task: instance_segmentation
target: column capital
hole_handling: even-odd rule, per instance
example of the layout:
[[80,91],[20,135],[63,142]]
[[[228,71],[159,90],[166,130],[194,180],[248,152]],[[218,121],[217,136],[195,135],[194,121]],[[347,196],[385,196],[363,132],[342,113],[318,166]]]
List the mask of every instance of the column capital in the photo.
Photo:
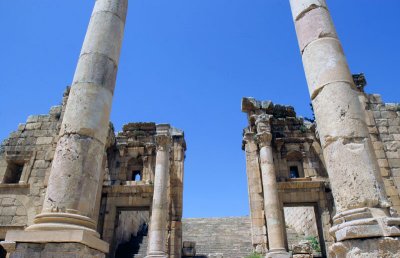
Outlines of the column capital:
[[160,135],[156,135],[156,145],[157,151],[164,151],[169,149],[171,145],[172,141],[171,142],[171,137],[169,135],[161,134]]
[[250,142],[254,142],[255,138],[255,133],[253,132],[245,132],[243,135],[243,140],[244,144],[246,144]]
[[271,132],[271,120],[273,116],[274,115],[265,114],[260,115],[256,116],[256,119],[255,124],[257,129],[257,133],[259,134],[263,132]]
[[272,136],[273,135],[269,132],[265,132],[267,131],[259,133],[258,133],[256,137],[257,137],[257,143],[259,144],[260,148],[267,146],[271,146]]

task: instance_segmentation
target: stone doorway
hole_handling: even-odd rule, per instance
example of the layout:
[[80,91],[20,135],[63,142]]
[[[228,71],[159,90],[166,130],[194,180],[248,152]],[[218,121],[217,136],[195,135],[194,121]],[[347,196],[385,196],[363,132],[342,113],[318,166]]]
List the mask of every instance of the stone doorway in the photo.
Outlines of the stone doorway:
[[326,252],[324,235],[322,222],[321,221],[321,217],[318,211],[318,204],[288,204],[284,206],[285,231],[288,250],[294,253],[301,252],[308,252],[312,253],[312,257],[327,257]]
[[115,228],[113,244],[114,250],[113,249],[114,256],[111,257],[126,258],[133,258],[131,257],[140,258],[146,254],[147,246],[147,241],[148,227],[150,220],[150,213],[148,209],[132,208],[121,208],[117,210],[117,217],[115,221]]

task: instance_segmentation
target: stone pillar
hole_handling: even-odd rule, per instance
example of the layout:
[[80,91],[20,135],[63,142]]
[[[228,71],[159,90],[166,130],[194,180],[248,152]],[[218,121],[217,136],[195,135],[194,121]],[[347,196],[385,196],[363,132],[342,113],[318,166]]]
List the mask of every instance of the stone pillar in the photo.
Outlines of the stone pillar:
[[[96,209],[99,191],[104,170],[102,165],[109,125],[109,119],[118,66],[128,4],[128,0],[97,0],[90,21],[73,80],[60,132],[47,189],[41,214],[37,215],[32,226],[28,227],[25,232],[35,233],[40,230],[43,237],[40,242],[46,242],[43,231],[82,230],[83,234],[79,238],[85,238],[88,233],[97,238],[99,235],[96,231]],[[24,242],[24,236],[18,239]],[[68,237],[62,241],[67,242]],[[52,236],[49,232],[50,241]]]
[[171,159],[172,163],[170,167],[171,168],[170,175],[170,220],[169,257],[172,258],[182,258],[182,229],[183,195],[184,160],[185,159],[186,141],[185,143],[183,132],[176,129],[173,130],[175,131],[171,133],[173,140],[173,145],[171,153],[172,155]]
[[289,257],[289,253],[285,250],[285,225],[282,214],[283,214],[279,198],[276,179],[276,175],[271,144],[272,138],[270,123],[271,115],[260,115],[256,121],[257,129],[257,137],[260,150],[260,159],[264,196],[264,206],[267,228],[269,251],[266,257]]
[[93,219],[95,210],[98,189],[103,183],[99,181],[102,177],[102,162],[109,126],[109,119],[124,29],[127,10],[127,0],[97,0],[93,12],[77,66],[65,112],[54,158],[42,212],[35,218],[34,225],[27,230],[48,229],[54,230],[67,229],[82,229],[90,231],[96,234],[96,223]]
[[[388,208],[391,204],[387,200],[374,151],[370,140],[362,106],[359,100],[359,94],[353,81],[341,44],[339,40],[326,4],[325,0],[290,0],[291,7],[309,89],[314,109],[324,155],[337,211],[331,231],[339,241],[345,241],[348,255],[359,243],[344,240],[353,239],[364,239],[372,237],[393,236],[400,235],[398,226],[400,222],[398,218],[391,218]],[[368,244],[359,244],[360,251],[370,255],[372,253],[367,249]]]
[[243,140],[244,147],[246,155],[246,170],[248,182],[248,191],[250,207],[250,211],[252,234],[252,242],[254,251],[260,254],[264,254],[268,251],[267,244],[267,238],[265,216],[263,200],[263,192],[259,159],[258,151],[258,147],[255,138],[255,134],[251,132],[245,132]]
[[168,207],[168,197],[167,193],[169,172],[169,163],[171,139],[169,134],[159,134],[156,136],[157,146],[155,177],[152,210],[149,234],[149,238],[148,253],[146,257],[163,257],[167,258],[166,246]]

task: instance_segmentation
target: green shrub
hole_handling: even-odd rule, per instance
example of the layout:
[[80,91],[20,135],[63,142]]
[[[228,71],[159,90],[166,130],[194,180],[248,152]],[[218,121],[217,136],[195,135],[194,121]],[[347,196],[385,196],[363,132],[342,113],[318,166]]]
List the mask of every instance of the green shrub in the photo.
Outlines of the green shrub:
[[307,237],[306,240],[308,240],[310,243],[313,250],[317,252],[321,252],[320,244],[319,243],[317,237],[313,236],[309,236],[311,237]]
[[247,258],[263,258],[263,256],[260,256],[262,255],[256,253],[252,253],[251,255],[244,257]]

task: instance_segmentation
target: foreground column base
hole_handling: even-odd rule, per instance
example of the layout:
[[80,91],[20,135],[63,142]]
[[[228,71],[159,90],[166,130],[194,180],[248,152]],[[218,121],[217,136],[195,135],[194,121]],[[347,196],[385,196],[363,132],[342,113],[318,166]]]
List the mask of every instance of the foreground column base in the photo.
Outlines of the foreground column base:
[[8,250],[8,256],[6,257],[13,258],[50,257],[77,258],[105,258],[105,253],[88,247],[85,245],[77,243],[17,243],[15,248],[16,249],[10,252]]
[[167,254],[164,252],[153,252],[149,254],[144,258],[168,258]]
[[[78,250],[84,251],[86,246],[88,253],[97,251],[98,255],[108,253],[109,249],[109,244],[95,236],[90,232],[83,230],[61,230],[59,231],[8,231],[6,235],[5,241],[1,243],[10,248],[11,243],[15,243],[15,252],[22,252],[23,249],[29,250],[36,246],[44,252],[49,248],[52,250],[64,249],[68,247],[62,247],[66,244],[81,246]],[[17,257],[36,257],[27,255],[28,256],[14,256]],[[84,257],[93,257],[91,256],[81,256]],[[102,256],[92,256],[95,257],[104,257]],[[61,256],[65,258],[69,256]],[[75,257],[81,257],[80,255]],[[56,246],[60,245],[60,247]]]
[[290,258],[290,254],[285,250],[271,250],[267,253],[266,258]]
[[88,217],[76,214],[64,212],[63,213],[59,212],[45,212],[36,216],[34,220],[34,224],[25,229],[28,231],[54,231],[67,230],[72,231],[78,230],[85,231],[99,238],[100,236],[96,230],[96,222],[92,219]]
[[333,218],[334,226],[330,229],[330,233],[339,241],[343,241],[352,239],[356,239],[376,237],[396,237],[400,236],[400,218],[394,217],[390,217],[388,210],[377,208],[360,208],[346,211],[338,214]]
[[345,258],[380,257],[400,257],[400,238],[382,237],[381,238],[361,239],[347,240],[343,242],[336,243],[332,245],[329,251],[329,257],[336,258]]

